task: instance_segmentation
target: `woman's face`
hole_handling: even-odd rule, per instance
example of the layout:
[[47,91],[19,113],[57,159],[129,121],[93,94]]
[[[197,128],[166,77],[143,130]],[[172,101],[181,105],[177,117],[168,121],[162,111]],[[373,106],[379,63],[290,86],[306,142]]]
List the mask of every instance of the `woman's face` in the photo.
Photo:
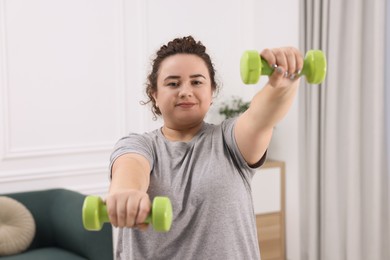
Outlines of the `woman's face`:
[[178,54],[167,57],[161,64],[159,70],[157,81],[157,91],[153,94],[156,104],[160,110],[166,126],[174,128],[178,128],[195,125],[202,122],[211,104],[213,91],[212,90],[210,76],[206,65],[200,57],[190,54]]

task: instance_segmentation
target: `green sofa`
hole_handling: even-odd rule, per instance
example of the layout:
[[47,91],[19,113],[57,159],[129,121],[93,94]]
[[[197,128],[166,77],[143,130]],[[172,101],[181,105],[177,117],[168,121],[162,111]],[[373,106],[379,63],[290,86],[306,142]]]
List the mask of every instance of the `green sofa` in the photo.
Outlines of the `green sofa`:
[[113,250],[112,229],[110,225],[105,225],[101,231],[95,232],[87,231],[83,228],[82,221],[82,207],[85,195],[77,192],[64,189],[51,189],[48,190],[24,192],[9,194],[1,194],[1,196],[7,196],[17,200],[26,206],[32,214],[34,218],[36,226],[35,236],[31,244],[27,250],[19,254],[0,257],[1,260],[81,260],[85,259],[94,260],[113,260]]

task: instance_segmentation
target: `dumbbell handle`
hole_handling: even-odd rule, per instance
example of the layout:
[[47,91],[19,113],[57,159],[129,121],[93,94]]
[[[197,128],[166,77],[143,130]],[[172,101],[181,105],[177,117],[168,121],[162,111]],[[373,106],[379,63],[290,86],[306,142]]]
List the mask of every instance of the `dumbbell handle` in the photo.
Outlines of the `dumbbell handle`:
[[[98,213],[100,217],[100,221],[103,223],[107,223],[110,222],[106,205],[102,204],[104,205],[102,205],[96,209],[96,210],[100,211]],[[152,214],[149,214],[145,220],[144,223],[147,224],[151,223],[152,219],[151,221]]]
[[[265,59],[261,57],[261,65],[262,63],[261,75],[265,75],[270,76],[274,71],[274,70]],[[304,75],[305,75],[305,71],[306,71],[308,67],[306,64],[306,66],[304,65],[299,75],[299,76]]]
[[[97,231],[101,229],[104,223],[110,222],[106,206],[101,198],[97,196],[87,196],[84,201],[83,205],[82,214],[82,219],[85,229],[92,231]],[[169,231],[172,223],[172,205],[168,197],[155,197],[152,204],[151,213],[147,217],[144,223],[148,224],[152,224],[154,229],[159,232],[165,232]]]
[[261,71],[261,75],[265,75],[270,76],[273,72],[274,70],[269,64],[262,56],[261,58],[261,62],[260,60],[262,68]]
[[[272,68],[266,60],[262,57],[261,58],[261,65],[262,63],[261,75],[265,75],[270,76],[274,72],[274,68]],[[298,75],[299,76],[306,75],[309,67],[306,60],[302,69]]]

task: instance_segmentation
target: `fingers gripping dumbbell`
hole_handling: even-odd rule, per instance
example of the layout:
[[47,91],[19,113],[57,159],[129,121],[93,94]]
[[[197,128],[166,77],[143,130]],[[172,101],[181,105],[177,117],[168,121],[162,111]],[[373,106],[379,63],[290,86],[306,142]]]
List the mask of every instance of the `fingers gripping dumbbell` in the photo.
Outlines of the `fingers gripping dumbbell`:
[[[246,84],[255,84],[258,82],[260,75],[271,75],[274,69],[270,66],[266,60],[262,58],[256,50],[250,50],[244,52],[241,58],[240,64],[241,80]],[[304,60],[304,64],[301,72],[298,76],[305,75],[307,82],[311,84],[320,84],[325,79],[326,73],[327,64],[325,54],[320,50],[311,50],[306,53]]]
[[[109,219],[106,206],[101,198],[97,196],[87,196],[84,201],[82,212],[82,219],[85,230],[96,231],[101,230],[104,223],[109,222]],[[152,224],[155,231],[161,232],[165,232],[169,231],[172,223],[172,205],[168,197],[155,197],[153,201],[150,215],[146,219],[145,223]]]

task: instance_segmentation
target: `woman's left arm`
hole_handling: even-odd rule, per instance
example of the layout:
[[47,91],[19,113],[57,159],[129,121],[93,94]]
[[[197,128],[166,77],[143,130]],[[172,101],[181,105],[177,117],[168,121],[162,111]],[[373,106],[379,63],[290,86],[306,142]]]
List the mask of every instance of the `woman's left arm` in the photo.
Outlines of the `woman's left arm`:
[[252,165],[258,162],[264,154],[267,149],[271,139],[274,126],[286,115],[290,108],[296,95],[299,84],[299,79],[298,75],[303,66],[303,60],[302,56],[298,50],[290,47],[285,48],[267,49],[261,52],[261,56],[271,65],[278,64],[270,77],[268,82],[253,98],[247,111],[240,115],[235,126],[235,135],[236,141],[241,153],[248,164]]

